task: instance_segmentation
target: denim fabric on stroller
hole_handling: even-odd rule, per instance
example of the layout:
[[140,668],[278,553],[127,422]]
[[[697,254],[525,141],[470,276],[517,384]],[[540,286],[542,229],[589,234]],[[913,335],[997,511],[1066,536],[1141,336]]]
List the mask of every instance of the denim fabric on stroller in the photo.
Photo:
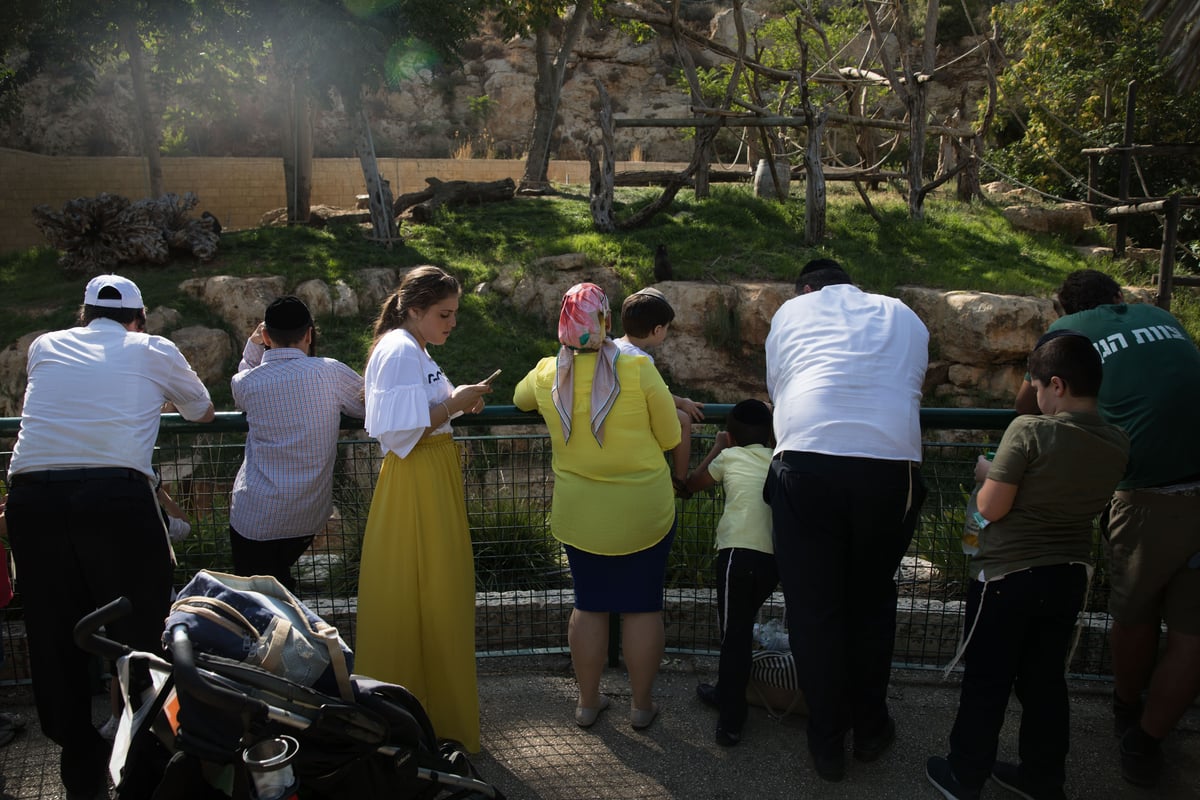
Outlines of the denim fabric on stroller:
[[201,570],[180,591],[167,620],[167,631],[177,624],[186,624],[193,646],[199,651],[218,655],[260,667],[271,673],[329,694],[337,693],[346,701],[354,700],[349,680],[353,665],[353,654],[334,628],[319,617],[271,576],[246,577]]

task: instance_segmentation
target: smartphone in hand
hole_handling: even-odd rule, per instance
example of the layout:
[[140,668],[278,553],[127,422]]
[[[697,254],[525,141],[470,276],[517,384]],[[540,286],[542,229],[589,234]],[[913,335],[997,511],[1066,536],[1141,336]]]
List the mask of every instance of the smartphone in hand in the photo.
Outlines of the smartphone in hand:
[[481,383],[490,385],[501,373],[503,369],[497,369],[490,375],[481,382]]

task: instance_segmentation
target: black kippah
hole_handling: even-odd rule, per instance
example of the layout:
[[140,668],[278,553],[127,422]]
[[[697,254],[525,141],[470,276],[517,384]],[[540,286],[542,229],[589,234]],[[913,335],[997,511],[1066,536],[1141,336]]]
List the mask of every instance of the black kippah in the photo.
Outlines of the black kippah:
[[800,272],[798,276],[804,276],[814,272],[829,269],[836,269],[845,272],[844,268],[836,260],[828,258],[815,258],[807,262]]
[[264,317],[265,325],[269,328],[282,331],[292,331],[301,329],[312,325],[312,318],[308,308],[300,299],[294,296],[284,296],[275,300],[267,306]]

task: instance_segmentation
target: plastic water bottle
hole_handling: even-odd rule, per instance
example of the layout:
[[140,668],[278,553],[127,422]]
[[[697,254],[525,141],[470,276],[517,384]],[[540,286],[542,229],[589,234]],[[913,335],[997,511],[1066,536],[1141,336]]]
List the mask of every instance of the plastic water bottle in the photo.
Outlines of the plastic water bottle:
[[790,651],[790,643],[787,631],[779,619],[772,619],[765,623],[754,624],[754,636],[760,647],[765,650]]
[[[964,528],[962,536],[962,550],[964,554],[971,555],[977,554],[979,550],[979,536],[990,522],[978,511],[977,495],[982,487],[982,482],[977,482],[969,496],[965,516]],[[995,452],[989,452],[984,455],[989,461],[994,458]]]

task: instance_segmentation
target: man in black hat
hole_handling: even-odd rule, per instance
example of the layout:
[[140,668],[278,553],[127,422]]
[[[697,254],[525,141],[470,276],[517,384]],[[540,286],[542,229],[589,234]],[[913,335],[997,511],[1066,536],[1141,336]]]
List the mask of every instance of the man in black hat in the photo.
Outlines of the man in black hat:
[[291,590],[295,585],[290,569],[332,516],[332,478],[341,414],[361,418],[365,415],[362,377],[339,361],[314,356],[315,327],[309,309],[298,297],[286,296],[274,300],[266,309],[264,320],[247,341],[238,373],[231,379],[234,404],[246,413],[249,430],[243,463],[235,479],[230,510],[230,537],[235,573],[242,575],[272,575]]
[[854,758],[862,762],[879,758],[895,741],[895,724],[888,711],[887,695],[896,619],[896,570],[912,536],[925,492],[918,467],[921,457],[919,405],[928,356],[928,331],[915,313],[895,298],[861,291],[836,261],[821,258],[806,265],[796,282],[797,296],[785,302],[774,315],[765,345],[767,388],[773,402],[776,446],[763,493],[772,510],[773,544],[788,611],[789,632],[801,687],[809,706],[808,745],[816,771],[824,780],[841,781],[845,773],[844,737],[852,730]]

